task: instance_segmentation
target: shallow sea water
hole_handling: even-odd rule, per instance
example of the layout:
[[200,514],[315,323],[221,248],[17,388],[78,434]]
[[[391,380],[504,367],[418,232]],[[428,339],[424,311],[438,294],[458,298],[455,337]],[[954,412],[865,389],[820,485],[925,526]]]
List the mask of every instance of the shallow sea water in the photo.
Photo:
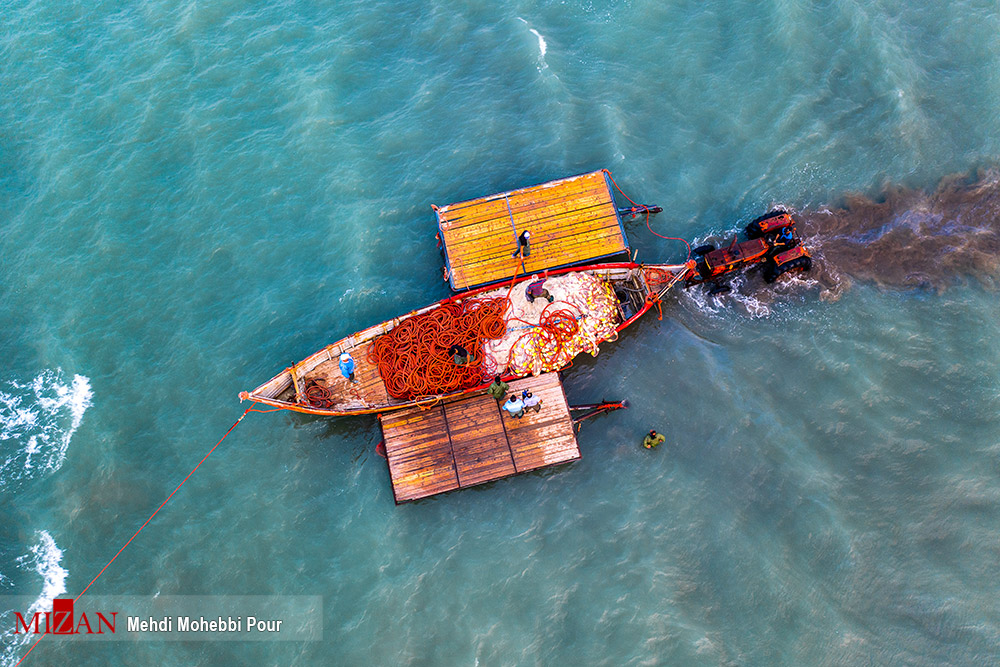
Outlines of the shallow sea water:
[[[1000,11],[993,2],[793,2],[385,3],[220,3],[9,3],[0,10],[0,298],[0,356],[0,594],[47,599],[78,594],[240,415],[237,395],[333,339],[446,296],[430,206],[607,167],[631,198],[665,206],[652,228],[689,239],[724,238],[775,203],[806,211],[839,210],[850,192],[879,200],[886,185],[935,192],[943,178],[995,166],[1000,155]],[[627,397],[632,408],[586,422],[577,463],[399,507],[394,506],[375,419],[322,419],[280,414],[250,414],[93,586],[86,595],[322,595],[322,642],[78,644],[43,640],[23,664],[223,664],[980,665],[1000,662],[996,537],[1000,524],[1000,342],[995,281],[968,272],[998,248],[979,242],[976,263],[948,264],[949,247],[914,256],[915,272],[947,267],[927,282],[857,264],[840,242],[867,238],[873,223],[838,225],[833,239],[816,215],[810,233],[823,254],[825,283],[796,282],[765,291],[753,275],[722,300],[680,291],[596,358],[581,358],[564,376],[572,403]],[[634,221],[626,227],[640,260],[680,260],[685,251]],[[980,224],[933,227],[935,237],[962,249],[985,232]],[[28,646],[6,634],[0,664],[13,666]],[[914,203],[883,213],[889,228],[924,208]],[[637,444],[650,427],[669,437],[655,453]]]

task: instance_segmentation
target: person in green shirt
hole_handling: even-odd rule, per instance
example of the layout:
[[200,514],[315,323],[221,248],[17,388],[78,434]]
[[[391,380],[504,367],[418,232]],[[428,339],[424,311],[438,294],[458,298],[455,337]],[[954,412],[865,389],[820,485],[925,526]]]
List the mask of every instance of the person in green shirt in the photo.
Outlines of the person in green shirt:
[[494,379],[493,383],[487,388],[487,393],[493,396],[498,401],[503,400],[509,388],[508,383],[502,381],[501,376],[497,375]]
[[457,366],[462,366],[469,363],[469,352],[461,345],[455,344],[449,349],[448,353],[453,356],[454,362]]
[[643,447],[647,449],[653,449],[665,441],[665,436],[656,432],[655,430],[651,430],[647,436],[643,439]]

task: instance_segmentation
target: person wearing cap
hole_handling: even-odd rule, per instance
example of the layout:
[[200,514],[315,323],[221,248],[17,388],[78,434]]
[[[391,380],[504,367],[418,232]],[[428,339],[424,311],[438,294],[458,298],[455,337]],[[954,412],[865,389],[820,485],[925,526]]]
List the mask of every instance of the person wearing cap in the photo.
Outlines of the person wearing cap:
[[487,389],[487,393],[493,396],[498,401],[502,400],[506,394],[506,392],[509,388],[508,383],[502,381],[501,376],[496,375],[493,382]]
[[345,352],[341,354],[339,361],[339,367],[342,375],[352,383],[356,382],[355,375],[356,366],[355,362],[349,353]]
[[508,412],[511,417],[515,418],[519,418],[523,417],[525,411],[524,408],[524,404],[520,398],[515,394],[511,394],[502,407]]
[[655,430],[650,430],[649,434],[644,438],[643,447],[647,449],[653,449],[665,441],[665,436],[656,432]]
[[511,255],[515,257],[520,253],[524,253],[521,255],[526,258],[530,256],[530,247],[529,243],[530,235],[529,231],[526,230],[520,234],[518,238],[518,249]]
[[522,395],[522,400],[525,410],[529,409],[533,409],[536,413],[540,411],[542,400],[538,397],[534,397],[530,391],[525,390]]

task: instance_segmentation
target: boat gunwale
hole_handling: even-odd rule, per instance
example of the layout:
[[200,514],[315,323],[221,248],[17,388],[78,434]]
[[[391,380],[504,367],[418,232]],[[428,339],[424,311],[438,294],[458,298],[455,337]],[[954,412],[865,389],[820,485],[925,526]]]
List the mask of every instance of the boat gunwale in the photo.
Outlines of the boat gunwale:
[[[286,377],[293,382],[291,374],[324,354],[326,358],[312,366],[305,373],[309,372],[325,361],[333,359],[330,350],[353,338],[357,341],[352,347],[359,347],[395,328],[403,321],[453,302],[476,297],[484,293],[502,288],[502,283],[493,283],[455,294],[423,307],[370,326],[327,345],[277,374],[251,391],[245,391],[238,394],[241,400],[249,400],[278,408],[309,414],[328,416],[344,416],[380,413],[418,406],[430,407],[445,399],[481,390],[490,385],[485,382],[481,385],[448,393],[423,397],[397,404],[388,404],[375,407],[344,410],[321,408],[279,400],[256,394],[267,386]],[[631,271],[651,269],[669,270],[675,275],[674,284],[681,278],[688,267],[684,264],[641,264],[633,262],[614,262],[610,263],[567,267],[514,277],[511,282],[511,288],[538,275],[549,277],[576,272],[598,272],[602,270],[625,269]],[[648,311],[655,303],[649,298],[653,291],[643,280],[646,296],[642,308],[615,328],[613,334],[598,341],[597,345],[616,339],[620,332],[632,324]],[[504,375],[503,380],[518,379],[524,375]],[[369,333],[388,324],[393,325],[376,334]],[[567,368],[568,364],[551,372],[557,372]]]

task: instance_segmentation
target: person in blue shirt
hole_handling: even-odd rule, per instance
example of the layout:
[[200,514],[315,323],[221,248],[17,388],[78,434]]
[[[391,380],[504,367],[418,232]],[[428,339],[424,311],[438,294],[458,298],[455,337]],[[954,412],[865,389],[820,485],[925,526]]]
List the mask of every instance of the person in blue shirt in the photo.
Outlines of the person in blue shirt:
[[355,362],[349,353],[345,352],[340,356],[339,363],[339,367],[342,374],[348,380],[353,383],[357,382],[355,375],[356,366]]
[[524,414],[524,404],[520,398],[515,394],[511,394],[507,401],[503,406],[503,409],[507,411],[512,418],[521,418]]
[[787,226],[782,229],[777,238],[778,242],[783,245],[791,245],[794,239],[793,234],[791,227]]

